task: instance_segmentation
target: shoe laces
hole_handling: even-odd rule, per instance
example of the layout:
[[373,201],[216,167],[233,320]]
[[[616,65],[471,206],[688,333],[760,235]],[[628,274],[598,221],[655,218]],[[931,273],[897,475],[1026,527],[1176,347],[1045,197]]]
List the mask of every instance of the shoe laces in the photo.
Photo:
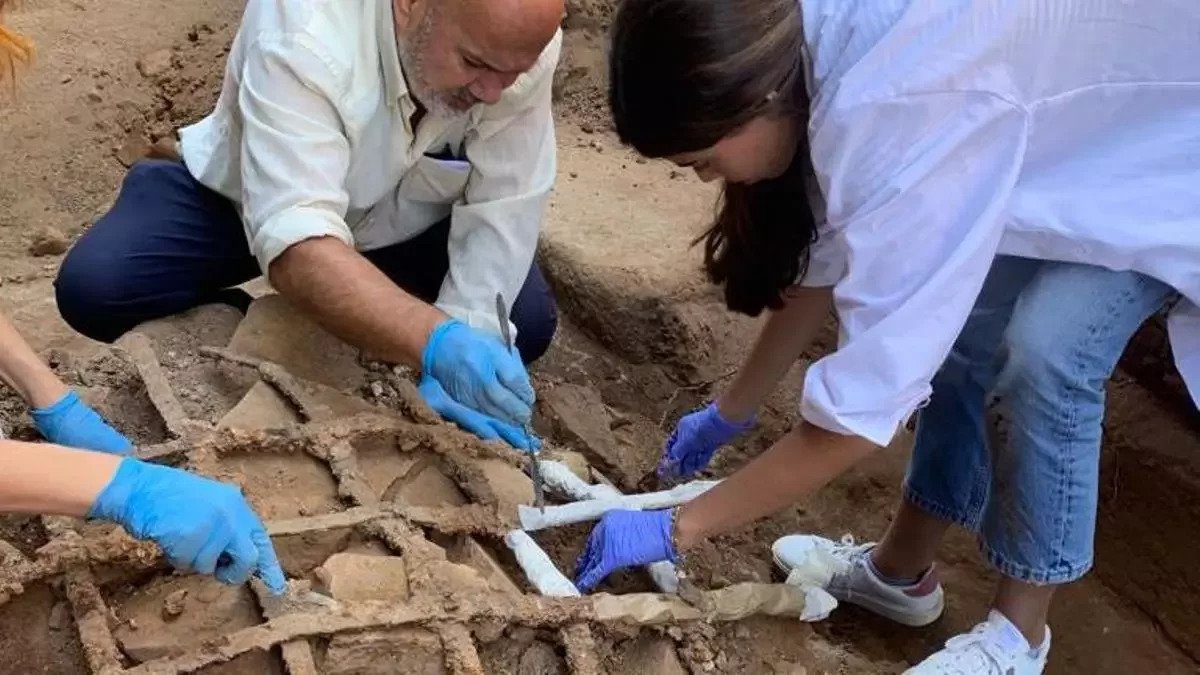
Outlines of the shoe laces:
[[1011,666],[1006,669],[1003,664],[1008,660],[999,647],[989,638],[990,626],[986,623],[981,623],[973,628],[970,632],[956,636],[947,641],[944,648],[922,663],[921,674],[956,675],[1011,675],[1015,671]]
[[861,563],[870,550],[874,547],[875,543],[858,544],[854,536],[850,534],[846,534],[841,537],[839,546],[830,547],[827,552],[836,563],[838,568],[835,572],[836,575],[842,575],[847,573],[855,566]]

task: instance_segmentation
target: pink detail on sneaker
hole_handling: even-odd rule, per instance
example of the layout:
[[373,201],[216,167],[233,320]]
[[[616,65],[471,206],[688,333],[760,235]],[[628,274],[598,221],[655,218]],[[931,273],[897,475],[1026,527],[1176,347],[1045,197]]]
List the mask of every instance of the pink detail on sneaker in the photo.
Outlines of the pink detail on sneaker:
[[917,583],[904,589],[903,592],[910,597],[922,597],[934,592],[940,584],[936,564],[929,569]]

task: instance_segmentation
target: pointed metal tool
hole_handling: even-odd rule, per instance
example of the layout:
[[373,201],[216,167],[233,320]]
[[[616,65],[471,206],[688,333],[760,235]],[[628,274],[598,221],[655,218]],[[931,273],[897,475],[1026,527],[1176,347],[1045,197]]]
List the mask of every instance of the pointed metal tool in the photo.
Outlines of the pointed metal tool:
[[[528,421],[522,425],[526,441],[529,460],[529,473],[533,484],[534,496],[534,506],[543,511],[545,506],[544,495],[544,485],[537,457],[537,451],[533,445],[533,439]],[[514,346],[509,323],[509,312],[502,293],[496,293],[496,304],[497,318],[506,347],[511,353]]]

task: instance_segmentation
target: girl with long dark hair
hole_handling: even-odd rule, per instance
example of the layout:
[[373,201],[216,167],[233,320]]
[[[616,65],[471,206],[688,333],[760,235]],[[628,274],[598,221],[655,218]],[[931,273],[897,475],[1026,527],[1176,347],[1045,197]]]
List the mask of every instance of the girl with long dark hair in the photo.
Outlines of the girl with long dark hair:
[[[734,312],[771,314],[737,379],[711,405],[680,420],[662,455],[659,475],[679,479],[702,469],[720,446],[752,425],[757,408],[834,310],[840,326],[839,347],[807,369],[798,426],[713,490],[676,511],[608,513],[594,531],[580,562],[578,585],[588,591],[616,568],[676,558],[698,542],[779,510],[819,488],[891,440],[919,409],[916,442],[896,519],[878,544],[850,545],[799,534],[774,543],[775,560],[785,569],[812,545],[828,549],[841,564],[828,589],[835,596],[907,625],[929,625],[945,606],[933,564],[938,545],[952,523],[977,531],[984,555],[1002,576],[989,617],[910,672],[1027,675],[1042,672],[1049,652],[1048,610],[1055,587],[1082,577],[1092,564],[1105,384],[1130,336],[1146,318],[1176,300],[1169,325],[1176,359],[1195,397],[1200,389],[1200,5],[1184,2],[981,0],[798,0],[624,0],[615,19],[611,60],[611,103],[619,136],[646,156],[666,158],[726,184],[721,212],[703,240],[706,271]],[[1011,427],[1005,447],[987,447],[985,400],[997,398]]]

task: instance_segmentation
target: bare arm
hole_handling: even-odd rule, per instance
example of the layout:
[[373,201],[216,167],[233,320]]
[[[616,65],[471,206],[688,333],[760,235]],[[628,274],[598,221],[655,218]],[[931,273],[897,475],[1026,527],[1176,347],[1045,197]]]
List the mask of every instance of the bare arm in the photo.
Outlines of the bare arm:
[[869,441],[858,437],[838,435],[803,422],[761,455],[708,492],[683,507],[679,514],[677,529],[679,546],[684,549],[694,546],[706,538],[731,531],[779,511],[822,487],[871,453],[877,447]]
[[721,415],[730,420],[741,421],[750,418],[787,372],[798,357],[808,346],[829,317],[833,294],[829,288],[800,288],[792,289],[785,297],[786,307],[771,314],[765,323],[750,354],[727,391],[723,393],[717,402]]
[[46,444],[34,444],[0,439],[0,512],[61,515],[81,517],[87,514],[97,497],[113,478],[122,457],[103,453],[72,450],[61,446]]
[[0,314],[0,377],[21,396],[28,405],[37,408],[48,406],[62,398],[68,391],[67,387],[39,357],[25,341],[6,317]]
[[305,240],[292,246],[272,262],[269,269],[270,281],[281,293],[322,326],[347,342],[387,361],[419,367],[426,342],[436,326],[448,318],[443,312],[402,290],[358,252],[338,239],[330,236]]

